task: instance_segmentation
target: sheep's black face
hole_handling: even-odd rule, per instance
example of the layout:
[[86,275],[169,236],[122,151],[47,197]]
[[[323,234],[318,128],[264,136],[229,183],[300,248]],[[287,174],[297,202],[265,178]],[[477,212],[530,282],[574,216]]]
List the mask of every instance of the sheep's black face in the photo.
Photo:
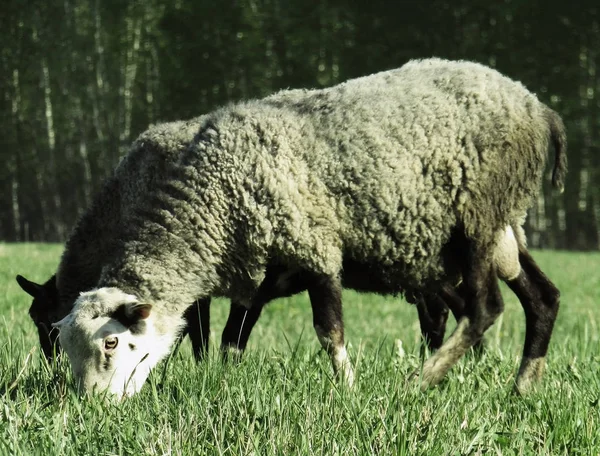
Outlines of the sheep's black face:
[[48,360],[52,359],[54,355],[60,353],[60,347],[58,337],[58,331],[52,327],[52,324],[60,319],[56,314],[59,306],[58,295],[54,274],[45,284],[41,285],[28,280],[22,276],[18,275],[16,279],[19,284],[24,291],[34,298],[29,310],[29,314],[37,329],[40,343],[43,353]]

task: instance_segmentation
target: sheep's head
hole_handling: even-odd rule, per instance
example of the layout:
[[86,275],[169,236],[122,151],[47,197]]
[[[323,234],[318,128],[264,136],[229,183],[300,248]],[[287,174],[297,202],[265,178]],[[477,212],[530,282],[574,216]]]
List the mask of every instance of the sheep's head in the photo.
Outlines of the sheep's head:
[[107,391],[121,398],[132,395],[139,391],[152,369],[168,352],[173,340],[172,336],[159,335],[155,329],[154,318],[151,305],[140,303],[135,296],[127,294],[116,288],[103,288],[84,293],[78,298],[71,313],[54,325],[60,329],[60,343],[70,359],[75,379],[80,389],[84,391]]
[[29,311],[30,316],[37,328],[40,344],[45,357],[49,360],[56,354],[60,354],[60,345],[58,341],[58,331],[52,328],[52,324],[64,317],[64,312],[61,316],[56,279],[54,275],[46,282],[42,285],[31,281],[20,275],[16,275],[16,279],[21,288],[33,298]]

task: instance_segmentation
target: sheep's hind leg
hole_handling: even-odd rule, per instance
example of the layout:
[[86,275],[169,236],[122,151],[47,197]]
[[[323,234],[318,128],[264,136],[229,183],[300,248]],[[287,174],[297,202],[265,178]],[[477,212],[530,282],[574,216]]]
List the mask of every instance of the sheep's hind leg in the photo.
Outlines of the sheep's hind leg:
[[[434,351],[440,348],[443,342],[444,338],[449,308],[457,322],[465,315],[464,288],[464,283],[454,287],[445,283],[436,294],[428,293],[424,294],[420,297],[415,297],[421,329],[422,337],[430,351]],[[477,353],[482,352],[484,347],[483,338],[472,347]],[[424,348],[421,353],[424,354]]]
[[322,346],[328,354],[331,360],[335,374],[343,380],[350,387],[354,384],[354,372],[344,344],[344,331],[342,313],[342,303],[341,299],[342,289],[340,277],[319,276],[310,280],[307,286],[313,313],[313,324],[319,340]]
[[[440,296],[451,311],[457,323],[465,314],[465,283],[463,281],[455,287],[445,284],[440,292]],[[475,355],[481,355],[485,349],[485,338],[482,336],[472,347]]]
[[519,299],[525,312],[526,324],[526,334],[522,361],[518,373],[515,387],[517,392],[523,394],[530,390],[541,377],[543,373],[545,362],[545,358],[552,333],[555,320],[558,312],[560,292],[539,268],[529,253],[523,246],[519,248],[519,261],[522,269],[515,279],[505,281]]
[[465,303],[465,312],[453,333],[437,352],[426,361],[423,368],[423,375],[421,383],[422,390],[435,385],[439,383],[451,367],[475,344],[480,341],[486,329],[492,324],[503,309],[503,303],[497,281],[495,266],[485,253],[470,247],[463,275],[465,281],[463,295]]
[[422,294],[424,295],[415,296],[416,306],[418,313],[421,330],[422,338],[425,344],[422,345],[421,354],[425,355],[425,346],[432,351],[439,349],[443,342],[448,314],[448,308],[444,300],[439,296],[435,294]]
[[197,361],[202,361],[208,352],[209,342],[210,320],[210,297],[204,299],[196,300],[193,305],[186,310],[184,315],[187,325],[185,332],[189,335],[191,341],[194,356]]

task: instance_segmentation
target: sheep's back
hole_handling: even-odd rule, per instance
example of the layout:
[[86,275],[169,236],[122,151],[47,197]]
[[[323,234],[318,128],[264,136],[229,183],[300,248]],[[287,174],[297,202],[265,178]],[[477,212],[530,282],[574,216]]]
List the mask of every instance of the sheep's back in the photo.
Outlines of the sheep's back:
[[435,59],[430,61],[410,63],[403,68],[362,78],[328,89],[317,91],[294,91],[271,97],[266,102],[292,111],[302,119],[296,125],[304,125],[303,144],[295,151],[327,190],[322,193],[335,205],[344,251],[354,259],[393,265],[405,276],[413,274],[416,282],[442,274],[441,250],[457,224],[464,224],[470,236],[492,243],[495,232],[524,214],[538,190],[547,151],[548,128],[544,114],[545,107],[521,85],[486,67],[466,62],[448,62]]
[[260,283],[265,264],[273,258],[286,264],[328,274],[339,272],[344,255],[361,264],[381,264],[408,286],[419,286],[445,274],[442,250],[456,226],[464,226],[468,235],[482,242],[494,242],[496,232],[523,215],[539,187],[547,146],[548,131],[544,106],[521,85],[482,65],[436,60],[409,63],[402,68],[354,80],[328,89],[284,91],[264,99],[229,105],[208,116],[191,146],[179,155],[176,172],[161,185],[162,201],[152,217],[176,237],[186,241],[204,266],[217,265],[226,295],[242,295]]

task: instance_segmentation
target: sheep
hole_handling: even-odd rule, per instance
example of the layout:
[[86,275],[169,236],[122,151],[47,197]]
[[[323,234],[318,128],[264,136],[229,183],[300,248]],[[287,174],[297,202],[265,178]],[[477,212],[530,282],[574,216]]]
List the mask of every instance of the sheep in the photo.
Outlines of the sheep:
[[[200,297],[223,296],[249,307],[270,266],[282,276],[299,273],[305,277],[313,311],[313,326],[337,373],[349,383],[353,374],[344,343],[341,298],[343,257],[368,271],[373,270],[390,292],[431,289],[463,280],[464,314],[450,338],[424,363],[421,388],[437,385],[456,361],[478,340],[504,308],[497,283],[496,251],[506,237],[507,227],[519,227],[540,186],[550,141],[556,150],[552,184],[560,188],[566,172],[565,135],[561,118],[521,85],[484,66],[469,62],[429,59],[410,62],[400,68],[349,81],[327,89],[283,91],[272,97],[229,105],[208,115],[194,140],[146,197],[135,205],[94,290],[81,294],[70,313],[58,323],[60,342],[71,361],[75,379],[84,390],[98,388],[122,397],[137,393],[156,364],[167,355],[183,323],[184,305]],[[517,388],[525,392],[540,377],[558,306],[559,292],[539,269],[518,238],[519,266],[508,282],[526,308],[527,326],[524,354],[517,378]]]
[[[91,288],[98,280],[103,259],[110,255],[112,238],[115,234],[118,225],[137,198],[148,190],[164,171],[166,164],[176,158],[179,150],[192,140],[196,131],[202,123],[202,116],[191,120],[160,124],[152,127],[141,135],[133,144],[130,151],[113,175],[108,178],[103,188],[94,199],[89,210],[79,220],[68,241],[59,266],[60,281],[55,273],[43,284],[37,284],[18,274],[16,279],[21,288],[33,298],[29,314],[37,329],[42,352],[49,361],[60,351],[57,331],[51,331],[52,324],[64,318],[70,311],[79,292]],[[208,347],[210,298],[196,301],[186,312],[187,327],[183,336],[189,335],[192,340],[193,352],[197,360],[201,360]],[[240,315],[239,306],[232,302],[232,310],[223,338],[223,348],[232,347],[234,340],[245,345],[251,329],[258,318],[249,313],[242,340],[237,328],[247,315],[241,314],[241,320],[236,320]],[[273,285],[273,290],[265,288],[261,299],[253,303],[253,310],[261,309],[268,301],[297,293],[303,290],[297,286],[288,289]],[[423,317],[421,323],[423,327],[423,337],[428,342],[432,340],[430,328]],[[420,314],[429,316],[432,311],[426,312],[422,303],[419,307]],[[346,286],[356,288],[351,280]],[[87,257],[93,257],[93,261],[87,261]],[[436,349],[440,344],[430,346]]]
[[[94,199],[90,208],[79,220],[66,245],[57,272],[43,284],[37,284],[20,275],[16,277],[18,285],[34,299],[28,313],[36,326],[43,354],[50,360],[60,351],[57,331],[51,331],[52,324],[64,318],[70,311],[79,293],[94,286],[98,279],[102,263],[110,254],[114,235],[121,220],[126,219],[126,213],[135,203],[161,176],[169,162],[175,160],[180,150],[191,141],[203,118],[199,117],[188,121],[160,124],[152,127],[138,138],[114,174],[108,178],[99,194]],[[244,349],[251,331],[264,305],[273,299],[294,294],[306,289],[301,277],[290,277],[287,287],[273,281],[263,284],[262,291],[253,302],[250,312],[246,313],[246,308],[234,303],[222,339],[222,346],[224,353],[235,345],[236,350]],[[193,352],[197,360],[201,360],[208,347],[210,299],[203,299],[188,308],[185,317],[187,325],[183,336],[189,335],[192,340]],[[420,297],[417,306],[419,312],[423,336],[431,349],[438,349],[444,334],[438,327],[445,324],[448,309],[427,309],[427,305]],[[343,276],[345,288],[364,289],[360,274],[354,273],[351,267],[346,266],[343,271],[351,271]],[[431,324],[434,319],[438,320],[436,327]],[[457,321],[462,315],[455,312]],[[437,301],[433,295],[430,300]]]
[[[43,284],[37,284],[18,274],[16,279],[21,288],[33,298],[29,314],[36,327],[43,354],[50,360],[60,351],[57,331],[51,331],[52,324],[64,318],[70,311],[79,293],[93,287],[99,278],[102,262],[110,255],[112,242],[118,225],[129,209],[161,176],[169,162],[175,160],[180,150],[193,139],[195,133],[202,123],[203,117],[193,119],[156,125],[140,135],[114,174],[108,178],[99,194],[95,197],[90,207],[77,223],[66,245],[57,272]],[[187,323],[185,332],[192,340],[193,354],[200,361],[208,348],[210,299],[197,300],[186,312],[185,318]],[[244,347],[250,332],[260,313],[249,313],[242,339],[237,328],[247,318],[243,313],[240,320],[235,320],[240,314],[238,305],[233,302],[231,315],[223,337],[223,348],[232,347],[234,341],[243,342]],[[252,310],[261,309],[269,300],[303,291],[297,286],[290,289],[274,286],[272,290],[265,288],[261,299],[253,304]],[[422,317],[423,337],[428,342],[432,340],[430,325],[426,324],[426,317]],[[428,315],[434,311],[425,311],[422,303],[419,307],[420,315]],[[350,281],[347,286],[351,288],[357,287]],[[438,348],[438,344],[430,344],[432,348]]]
[[[100,191],[94,198],[89,208],[78,221],[66,244],[57,272],[43,284],[38,284],[18,275],[17,281],[23,290],[34,298],[29,313],[38,330],[40,345],[48,361],[61,349],[57,341],[58,331],[51,331],[52,324],[64,318],[70,311],[80,292],[94,287],[100,277],[102,263],[111,255],[117,228],[126,218],[129,209],[139,196],[148,191],[161,176],[168,162],[172,161],[192,138],[204,120],[200,117],[191,120],[166,123],[151,127],[136,140],[113,174],[106,179]],[[190,336],[196,358],[201,359],[208,340],[208,300],[198,300],[186,310],[187,332]]]

